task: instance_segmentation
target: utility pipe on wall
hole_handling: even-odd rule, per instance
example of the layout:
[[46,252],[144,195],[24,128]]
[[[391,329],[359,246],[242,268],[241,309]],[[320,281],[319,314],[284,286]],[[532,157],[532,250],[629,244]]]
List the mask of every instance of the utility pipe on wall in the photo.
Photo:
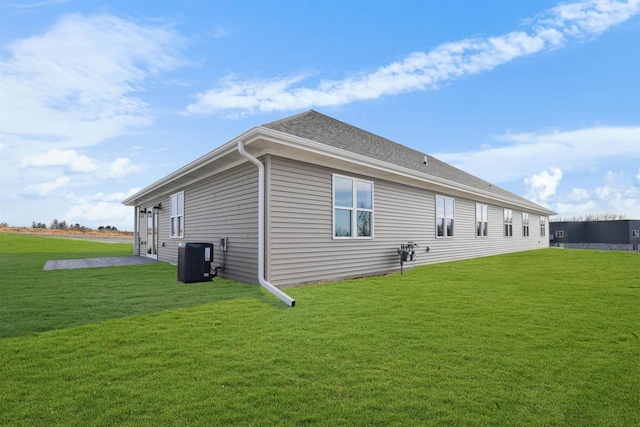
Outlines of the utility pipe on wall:
[[244,145],[244,141],[240,140],[238,143],[238,150],[240,154],[255,164],[258,168],[259,188],[258,201],[259,205],[258,222],[258,278],[260,285],[291,307],[295,306],[295,300],[290,297],[270,283],[264,278],[265,264],[265,252],[264,248],[265,224],[265,211],[264,207],[265,191],[265,173],[263,163],[246,151]]

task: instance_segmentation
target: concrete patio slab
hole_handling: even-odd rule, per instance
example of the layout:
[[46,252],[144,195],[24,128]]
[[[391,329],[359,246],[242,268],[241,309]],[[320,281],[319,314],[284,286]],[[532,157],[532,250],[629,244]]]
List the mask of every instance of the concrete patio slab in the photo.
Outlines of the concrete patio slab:
[[140,256],[127,256],[123,257],[115,257],[93,258],[58,260],[51,260],[47,261],[42,270],[74,269],[85,268],[93,268],[117,266],[122,266],[144,264],[154,263],[158,262],[157,260]]

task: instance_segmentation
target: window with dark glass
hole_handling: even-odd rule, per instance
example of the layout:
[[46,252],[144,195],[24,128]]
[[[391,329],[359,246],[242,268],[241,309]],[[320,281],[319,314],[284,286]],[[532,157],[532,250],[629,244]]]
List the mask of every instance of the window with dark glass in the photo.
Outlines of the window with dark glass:
[[488,205],[476,203],[476,237],[487,237],[488,233]]
[[529,214],[527,213],[522,213],[522,221],[523,233],[523,237],[528,237],[529,235]]
[[184,192],[180,192],[170,196],[170,238],[179,238],[184,236]]
[[342,176],[334,175],[333,180],[334,214],[334,238],[369,238],[373,237],[373,182]]
[[513,213],[511,209],[504,209],[504,236],[507,237],[512,237],[513,235]]
[[452,198],[438,195],[436,198],[436,237],[454,237],[454,218],[455,200]]

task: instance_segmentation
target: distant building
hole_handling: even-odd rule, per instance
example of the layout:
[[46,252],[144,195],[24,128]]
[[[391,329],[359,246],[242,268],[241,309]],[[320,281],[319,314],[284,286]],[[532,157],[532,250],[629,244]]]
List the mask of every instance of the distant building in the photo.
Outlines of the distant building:
[[615,250],[622,251],[633,251],[640,252],[640,220],[609,220],[607,221],[572,221],[550,222],[550,245],[559,247],[579,249]]

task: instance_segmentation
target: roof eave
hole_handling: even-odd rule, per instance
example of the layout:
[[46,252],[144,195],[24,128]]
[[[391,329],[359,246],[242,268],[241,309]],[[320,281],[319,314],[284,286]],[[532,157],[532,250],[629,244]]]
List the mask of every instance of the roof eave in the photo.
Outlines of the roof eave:
[[503,204],[514,206],[524,209],[529,212],[533,211],[549,215],[555,215],[555,212],[537,204],[530,202],[533,206],[522,204],[517,201],[502,197],[493,193],[470,186],[462,184],[426,173],[417,171],[338,148],[286,133],[258,126],[261,133],[278,143],[309,149],[318,154],[323,154],[337,159],[348,160],[366,166],[404,176],[428,183],[433,184],[452,189],[471,195],[480,195],[484,198],[494,200]]
[[142,198],[180,178],[192,173],[198,169],[236,151],[238,141],[244,141],[247,146],[259,139],[311,152],[332,158],[354,163],[371,168],[398,175],[461,192],[470,195],[478,195],[489,200],[493,200],[502,204],[521,208],[529,212],[536,212],[547,215],[555,215],[556,213],[542,206],[530,202],[533,206],[523,204],[480,189],[448,180],[362,155],[304,138],[260,126],[255,126],[247,131],[214,150],[195,160],[122,201],[125,206],[136,206],[136,201]]
[[151,184],[143,189],[123,200],[122,204],[129,206],[135,206],[135,201],[174,181],[179,178],[191,173],[200,168],[237,150],[237,144],[238,140],[244,140],[252,138],[259,130],[258,127],[253,127],[239,136],[233,139],[219,147],[193,161],[172,173]]

